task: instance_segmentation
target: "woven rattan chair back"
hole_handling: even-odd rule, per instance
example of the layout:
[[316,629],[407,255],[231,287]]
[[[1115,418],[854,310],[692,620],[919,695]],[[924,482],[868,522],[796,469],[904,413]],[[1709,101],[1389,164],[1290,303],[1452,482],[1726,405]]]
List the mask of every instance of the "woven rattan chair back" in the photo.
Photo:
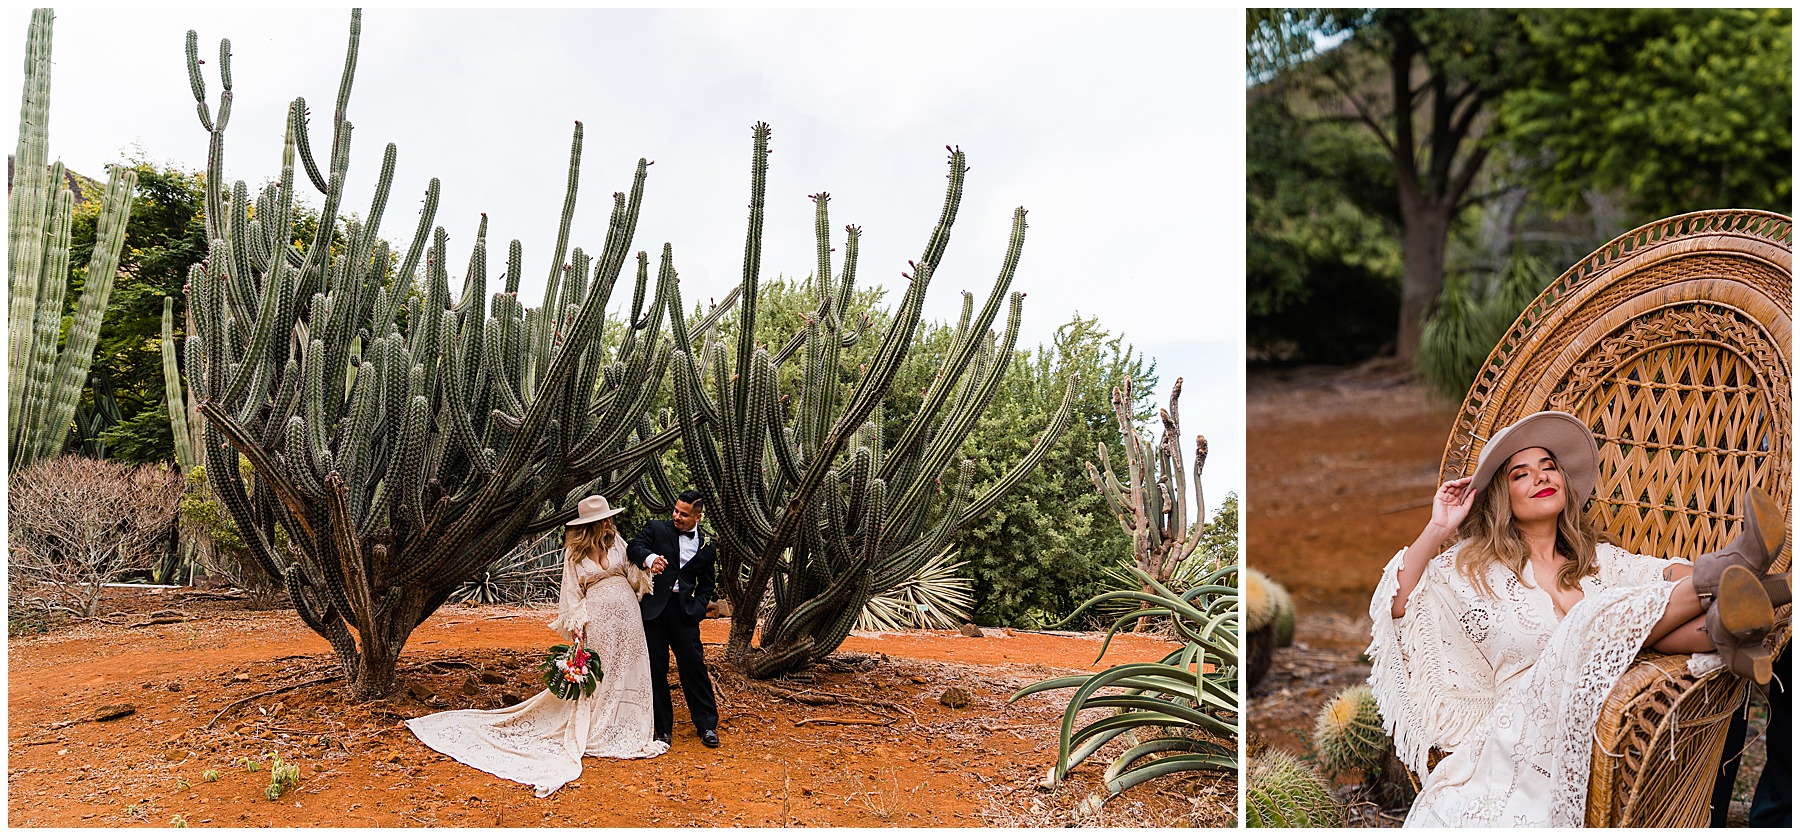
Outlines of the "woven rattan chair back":
[[[1690,558],[1722,545],[1740,529],[1739,497],[1753,484],[1769,492],[1784,509],[1790,507],[1792,219],[1771,213],[1728,210],[1685,214],[1637,228],[1604,246],[1559,277],[1529,306],[1490,354],[1463,404],[1443,454],[1442,480],[1471,474],[1486,438],[1524,415],[1547,409],[1567,411],[1587,423],[1600,445],[1599,482],[1590,511],[1614,542],[1637,553]],[[1742,681],[1723,673],[1693,678],[1680,658],[1646,653],[1621,680],[1601,714],[1590,782],[1587,822],[1590,826],[1706,826],[1711,787],[1730,715],[1747,694]]]

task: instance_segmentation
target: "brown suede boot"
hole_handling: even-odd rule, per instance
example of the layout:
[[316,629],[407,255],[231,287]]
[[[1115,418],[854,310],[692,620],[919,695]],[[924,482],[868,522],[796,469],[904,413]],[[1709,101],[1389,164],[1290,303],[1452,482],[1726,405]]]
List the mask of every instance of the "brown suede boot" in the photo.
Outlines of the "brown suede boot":
[[1708,605],[1717,594],[1723,573],[1728,567],[1739,566],[1750,572],[1753,579],[1761,577],[1773,563],[1783,547],[1785,538],[1782,510],[1765,492],[1751,487],[1741,501],[1744,523],[1739,536],[1719,550],[1702,555],[1694,560],[1693,586],[1703,605]]
[[1777,609],[1791,602],[1792,598],[1791,572],[1784,572],[1778,575],[1770,575],[1762,578],[1762,585],[1770,600],[1771,606]]
[[1762,581],[1742,566],[1726,566],[1721,573],[1716,596],[1706,615],[1704,628],[1727,666],[1734,674],[1762,685],[1767,684],[1772,674],[1772,653],[1761,642],[1773,626],[1774,609]]

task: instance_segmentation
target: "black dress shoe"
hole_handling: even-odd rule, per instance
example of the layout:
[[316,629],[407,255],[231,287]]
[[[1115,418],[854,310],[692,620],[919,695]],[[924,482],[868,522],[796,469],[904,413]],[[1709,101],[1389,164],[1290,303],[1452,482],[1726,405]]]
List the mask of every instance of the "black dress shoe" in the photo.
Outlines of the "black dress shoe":
[[719,738],[715,731],[710,730],[702,730],[699,734],[705,746],[709,748],[716,748],[720,747],[721,743]]
[[656,733],[653,738],[655,742],[660,742],[666,745],[672,744],[672,738],[670,733],[665,732],[663,733]]

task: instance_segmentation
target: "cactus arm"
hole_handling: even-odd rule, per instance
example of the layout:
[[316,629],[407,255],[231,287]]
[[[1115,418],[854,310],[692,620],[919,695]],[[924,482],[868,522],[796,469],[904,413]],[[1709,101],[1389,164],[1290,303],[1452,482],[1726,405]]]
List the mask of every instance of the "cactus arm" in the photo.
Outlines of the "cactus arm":
[[170,418],[177,461],[184,475],[197,466],[187,432],[188,426],[177,361],[173,333],[173,297],[164,296],[160,346],[166,405]]
[[759,122],[753,127],[751,193],[750,210],[746,233],[741,284],[744,292],[740,301],[739,321],[740,331],[734,368],[739,371],[736,384],[729,396],[721,392],[721,399],[729,398],[733,413],[741,416],[747,414],[749,382],[746,372],[750,367],[754,346],[754,323],[759,290],[760,259],[769,150],[767,145],[772,131],[767,123]]
[[25,81],[21,95],[20,130],[14,158],[14,174],[9,186],[9,328],[10,332],[9,377],[9,431],[10,465],[14,470],[24,467],[19,455],[24,398],[22,382],[27,380],[30,360],[33,356],[39,285],[61,285],[60,276],[53,282],[44,282],[44,257],[55,250],[46,236],[61,189],[46,168],[48,153],[47,131],[52,61],[53,10],[46,8],[33,9],[26,40]]
[[81,389],[87,378],[106,305],[115,282],[119,257],[123,247],[126,226],[132,207],[131,195],[137,183],[136,171],[115,167],[109,180],[107,194],[96,234],[96,244],[88,266],[87,278],[66,343],[56,364],[55,387],[50,394],[50,409],[37,457],[48,458],[60,452],[66,440],[66,428],[73,417]]

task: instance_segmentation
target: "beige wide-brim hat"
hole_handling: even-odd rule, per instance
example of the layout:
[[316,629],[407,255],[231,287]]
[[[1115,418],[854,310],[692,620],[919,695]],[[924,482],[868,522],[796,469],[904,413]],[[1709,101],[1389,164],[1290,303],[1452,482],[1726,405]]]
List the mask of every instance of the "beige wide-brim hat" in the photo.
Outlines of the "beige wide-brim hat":
[[593,495],[581,500],[578,504],[578,517],[565,523],[565,526],[575,526],[588,524],[609,518],[622,512],[622,508],[618,509],[612,508],[605,496]]
[[1479,493],[1512,456],[1524,449],[1540,447],[1550,450],[1564,474],[1577,510],[1593,493],[1597,483],[1598,448],[1592,433],[1586,425],[1568,412],[1544,411],[1529,415],[1497,432],[1481,450],[1471,484],[1473,490]]

